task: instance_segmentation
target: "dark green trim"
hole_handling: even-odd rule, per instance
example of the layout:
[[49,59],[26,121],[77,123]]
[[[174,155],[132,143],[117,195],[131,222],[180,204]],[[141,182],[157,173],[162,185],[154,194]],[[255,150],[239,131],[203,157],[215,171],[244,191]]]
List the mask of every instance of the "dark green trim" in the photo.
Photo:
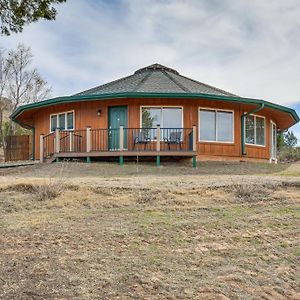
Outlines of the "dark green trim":
[[263,104],[262,103],[259,107],[252,110],[248,112],[242,114],[241,119],[241,141],[242,155],[246,155],[245,148],[245,117],[249,115],[254,114],[259,111],[263,109],[266,106]]
[[192,164],[193,168],[196,168],[197,166],[197,160],[195,154],[192,158]]
[[156,166],[160,166],[160,157],[158,154],[156,157]]
[[80,101],[103,100],[115,99],[130,98],[167,98],[180,99],[184,98],[189,99],[209,99],[217,101],[222,101],[239,103],[254,104],[260,105],[264,104],[266,107],[288,113],[293,117],[295,123],[299,122],[299,117],[294,109],[289,108],[281,105],[276,104],[260,99],[245,98],[241,97],[223,96],[207,94],[197,93],[156,93],[134,92],[128,92],[124,93],[113,93],[93,95],[77,96],[79,95],[71,96],[59,97],[25,105],[18,107],[12,114],[10,119],[15,120],[23,111],[36,108],[40,108],[52,105],[64,103],[68,103]]

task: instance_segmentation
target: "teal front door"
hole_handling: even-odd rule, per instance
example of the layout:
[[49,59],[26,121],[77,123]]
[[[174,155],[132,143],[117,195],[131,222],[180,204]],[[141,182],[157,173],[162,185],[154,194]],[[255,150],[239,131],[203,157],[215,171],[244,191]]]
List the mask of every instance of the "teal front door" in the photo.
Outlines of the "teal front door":
[[[120,126],[125,126],[123,127],[127,128],[127,106],[112,106],[114,107],[109,107],[108,123],[109,133],[108,137],[109,139],[108,143],[109,147],[109,150],[118,150],[119,148],[119,130]],[[127,146],[127,133],[125,129],[124,131],[124,148],[128,147]]]

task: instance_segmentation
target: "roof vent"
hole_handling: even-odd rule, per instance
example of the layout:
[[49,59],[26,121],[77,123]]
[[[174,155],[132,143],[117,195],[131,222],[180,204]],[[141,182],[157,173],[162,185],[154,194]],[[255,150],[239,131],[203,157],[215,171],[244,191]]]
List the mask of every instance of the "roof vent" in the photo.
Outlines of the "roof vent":
[[179,72],[174,69],[164,66],[160,64],[153,64],[148,66],[137,70],[134,74],[140,73],[146,71],[155,71],[157,70],[162,71],[162,70],[166,71],[179,75]]

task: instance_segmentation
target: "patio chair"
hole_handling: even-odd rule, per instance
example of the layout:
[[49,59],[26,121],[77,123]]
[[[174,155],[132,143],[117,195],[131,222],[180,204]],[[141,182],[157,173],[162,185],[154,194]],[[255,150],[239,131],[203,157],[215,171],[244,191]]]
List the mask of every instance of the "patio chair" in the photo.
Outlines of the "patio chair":
[[169,150],[171,149],[171,145],[179,145],[180,151],[182,148],[181,131],[172,131],[174,132],[170,132],[170,134],[168,138],[164,138],[164,142],[169,145],[168,146]]
[[146,148],[147,144],[151,143],[151,139],[147,137],[146,137],[144,132],[140,132],[135,134],[134,133],[134,138],[133,142],[134,142],[133,146],[133,150],[135,150],[135,146],[140,144],[144,145],[144,151]]

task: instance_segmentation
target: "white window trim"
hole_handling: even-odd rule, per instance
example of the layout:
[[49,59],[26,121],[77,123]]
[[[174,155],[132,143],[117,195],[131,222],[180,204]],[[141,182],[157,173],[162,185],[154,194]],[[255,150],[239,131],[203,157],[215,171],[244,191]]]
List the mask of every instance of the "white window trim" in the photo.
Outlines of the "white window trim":
[[[264,116],[259,115],[255,114],[251,114],[248,116],[254,116],[254,139],[255,143],[254,144],[245,142],[245,144],[245,145],[250,146],[260,147],[265,148],[266,146],[266,117]],[[264,120],[264,145],[256,144],[256,117],[263,118]],[[246,116],[244,119],[244,134],[245,140],[246,142]]]
[[[142,105],[144,106],[140,106],[140,128],[142,128],[142,109],[145,108],[161,108],[159,109],[168,108],[180,108],[182,111],[181,124],[181,128],[183,128],[183,114],[184,116],[183,106],[178,106],[170,105],[172,106],[166,105]],[[162,124],[157,124],[160,125],[162,129]],[[163,120],[163,116],[162,114],[162,118],[161,122]]]
[[75,129],[75,110],[69,110],[71,111],[67,111],[55,113],[50,114],[49,121],[50,121],[49,132],[51,133],[55,132],[51,130],[51,118],[52,116],[56,116],[57,118],[56,126],[58,129],[59,115],[64,114],[65,114],[65,126],[67,126],[67,114],[69,113],[73,113],[73,129],[65,129],[62,131],[74,131]]
[[[277,162],[277,150],[276,148],[275,151],[275,155],[276,153],[275,157],[272,157],[273,138],[273,125],[275,125],[276,131],[276,135],[277,133],[278,128],[276,122],[274,122],[271,118],[270,123],[270,148],[269,146],[270,150],[270,161],[271,161],[275,160],[273,161]],[[277,138],[276,136],[276,140],[275,147],[277,148]]]
[[[234,110],[225,109],[221,109],[208,107],[198,107],[198,141],[201,142],[207,143],[226,144],[234,144],[235,142],[234,127],[235,129],[235,114]],[[200,111],[202,110],[207,110],[216,112],[220,111],[221,112],[231,112],[232,114],[233,119],[232,130],[233,140],[231,141],[219,141],[205,140],[201,140],[200,131]],[[217,125],[216,127],[216,139],[218,135],[217,129]]]

